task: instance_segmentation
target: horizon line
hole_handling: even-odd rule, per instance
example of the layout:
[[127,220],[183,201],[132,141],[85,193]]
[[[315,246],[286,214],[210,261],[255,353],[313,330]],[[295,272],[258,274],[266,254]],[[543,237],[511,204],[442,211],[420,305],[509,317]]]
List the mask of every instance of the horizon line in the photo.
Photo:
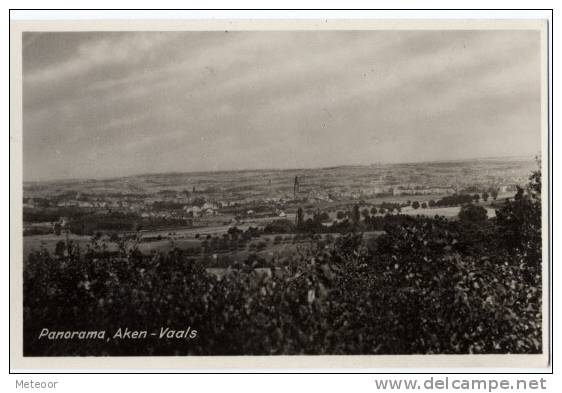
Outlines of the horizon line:
[[541,153],[534,155],[529,155],[489,156],[465,158],[453,159],[446,159],[422,161],[390,162],[386,161],[367,163],[369,164],[346,164],[326,166],[312,167],[278,168],[251,168],[229,169],[205,170],[183,171],[172,170],[165,172],[148,172],[117,176],[76,178],[76,177],[48,179],[46,180],[22,180],[22,184],[31,183],[65,182],[88,181],[103,181],[139,177],[148,176],[191,174],[220,173],[262,171],[287,171],[310,170],[333,169],[351,167],[367,167],[377,165],[399,165],[422,164],[442,163],[468,161],[502,159],[525,158],[531,160],[541,156]]

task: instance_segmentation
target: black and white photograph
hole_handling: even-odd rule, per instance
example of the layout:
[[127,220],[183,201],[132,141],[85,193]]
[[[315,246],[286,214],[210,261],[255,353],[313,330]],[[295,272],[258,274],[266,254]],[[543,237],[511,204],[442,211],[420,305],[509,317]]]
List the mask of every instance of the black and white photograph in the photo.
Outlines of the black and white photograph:
[[198,358],[255,357],[300,359],[319,355],[330,358],[424,355],[429,363],[436,355],[535,355],[542,360],[548,350],[547,278],[548,266],[548,165],[545,21],[531,20],[520,23],[452,21],[446,25],[428,22],[360,25],[347,29],[345,24],[296,23],[285,28],[216,24],[210,29],[189,26],[157,29],[106,28],[22,29],[20,57],[21,65],[21,189],[19,279],[21,283],[19,347],[23,358],[118,357]]

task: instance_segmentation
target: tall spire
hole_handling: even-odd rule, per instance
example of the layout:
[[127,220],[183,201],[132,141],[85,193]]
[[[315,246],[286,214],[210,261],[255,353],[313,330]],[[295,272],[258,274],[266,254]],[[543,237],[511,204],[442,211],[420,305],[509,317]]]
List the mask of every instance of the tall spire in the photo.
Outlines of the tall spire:
[[299,188],[300,188],[298,176],[295,176],[294,183],[294,198],[296,201],[297,197],[297,196],[300,190]]

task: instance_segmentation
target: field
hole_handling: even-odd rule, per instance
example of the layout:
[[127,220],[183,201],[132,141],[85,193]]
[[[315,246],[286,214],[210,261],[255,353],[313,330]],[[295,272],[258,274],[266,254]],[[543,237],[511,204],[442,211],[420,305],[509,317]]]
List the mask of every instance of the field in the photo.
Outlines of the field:
[[[402,214],[412,215],[433,216],[437,215],[449,218],[457,217],[460,210],[460,206],[453,206],[451,207],[436,207],[421,209],[406,208],[402,210]],[[495,209],[490,207],[486,207],[488,218],[492,218],[495,217]]]
[[[461,206],[421,208],[412,209],[412,201],[428,204],[450,194],[450,189],[464,188],[466,192],[479,193],[473,190],[486,190],[494,185],[507,184],[522,184],[534,164],[533,160],[515,159],[506,160],[489,159],[434,163],[406,164],[382,164],[294,170],[264,170],[221,172],[152,174],[113,179],[34,182],[24,184],[24,201],[37,204],[24,210],[24,227],[29,233],[23,239],[23,258],[43,247],[53,253],[57,243],[65,239],[66,235],[55,235],[52,229],[56,222],[64,219],[72,221],[72,215],[76,216],[74,225],[66,236],[84,249],[88,248],[94,233],[100,233],[108,251],[117,251],[117,243],[109,241],[110,235],[132,236],[137,225],[142,239],[138,250],[146,254],[178,248],[209,263],[224,265],[229,261],[246,259],[252,253],[268,260],[282,258],[295,252],[295,233],[282,235],[282,242],[262,233],[245,244],[222,244],[220,250],[201,251],[205,239],[212,241],[224,238],[233,226],[245,232],[251,227],[262,229],[275,220],[285,220],[296,224],[297,209],[303,209],[303,220],[313,220],[317,214],[324,213],[323,225],[329,226],[342,220],[337,216],[344,213],[348,220],[355,205],[359,205],[361,212],[377,209],[372,217],[381,217],[389,213],[388,209],[381,213],[378,209],[386,204],[401,207],[400,214],[411,216],[442,216],[448,219],[456,219]],[[479,205],[486,208],[488,219],[496,216],[491,197],[487,202],[480,200]],[[496,204],[514,195],[514,190],[498,192]],[[192,208],[201,209],[208,205],[211,210],[196,215],[185,213]],[[93,227],[82,232],[78,231],[91,221],[99,223],[101,229]],[[420,195],[403,195],[405,189]],[[99,207],[81,208],[80,204]],[[298,176],[299,188],[293,187]]]
[[[277,264],[299,252],[306,252],[310,247],[312,243],[310,239],[289,234],[281,234],[261,235],[251,240],[241,248],[230,248],[226,250],[218,250],[206,252],[202,251],[202,245],[205,240],[196,239],[193,233],[179,230],[172,233],[170,239],[142,241],[138,244],[138,250],[147,255],[160,252],[166,253],[173,249],[185,251],[196,259],[204,261],[205,265],[224,268],[234,263],[246,261],[251,256],[263,260],[268,264]],[[54,235],[41,235],[24,237],[24,255],[27,256],[31,252],[44,248],[54,254],[57,242],[65,241],[65,236],[58,236]],[[78,244],[82,250],[86,250],[88,246],[92,246],[92,238],[87,236],[68,235],[68,239]],[[119,248],[117,243],[111,241],[103,237],[101,241],[107,252],[117,252]],[[380,236],[381,232],[365,232],[364,237],[366,241]],[[331,235],[325,234],[316,236],[315,241],[325,239]],[[151,237],[160,234],[160,231],[142,234]],[[337,234],[330,236],[338,238]]]

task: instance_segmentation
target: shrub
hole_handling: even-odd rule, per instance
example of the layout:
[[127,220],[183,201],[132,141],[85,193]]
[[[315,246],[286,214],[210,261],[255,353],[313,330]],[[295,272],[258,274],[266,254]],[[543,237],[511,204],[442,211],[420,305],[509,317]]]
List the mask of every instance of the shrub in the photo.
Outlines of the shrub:
[[271,222],[266,225],[264,229],[264,233],[293,233],[295,230],[295,224],[291,220],[285,219],[279,219]]
[[487,220],[487,211],[484,207],[471,204],[467,204],[462,206],[458,214],[458,218],[462,221],[475,223],[479,223],[483,222]]

